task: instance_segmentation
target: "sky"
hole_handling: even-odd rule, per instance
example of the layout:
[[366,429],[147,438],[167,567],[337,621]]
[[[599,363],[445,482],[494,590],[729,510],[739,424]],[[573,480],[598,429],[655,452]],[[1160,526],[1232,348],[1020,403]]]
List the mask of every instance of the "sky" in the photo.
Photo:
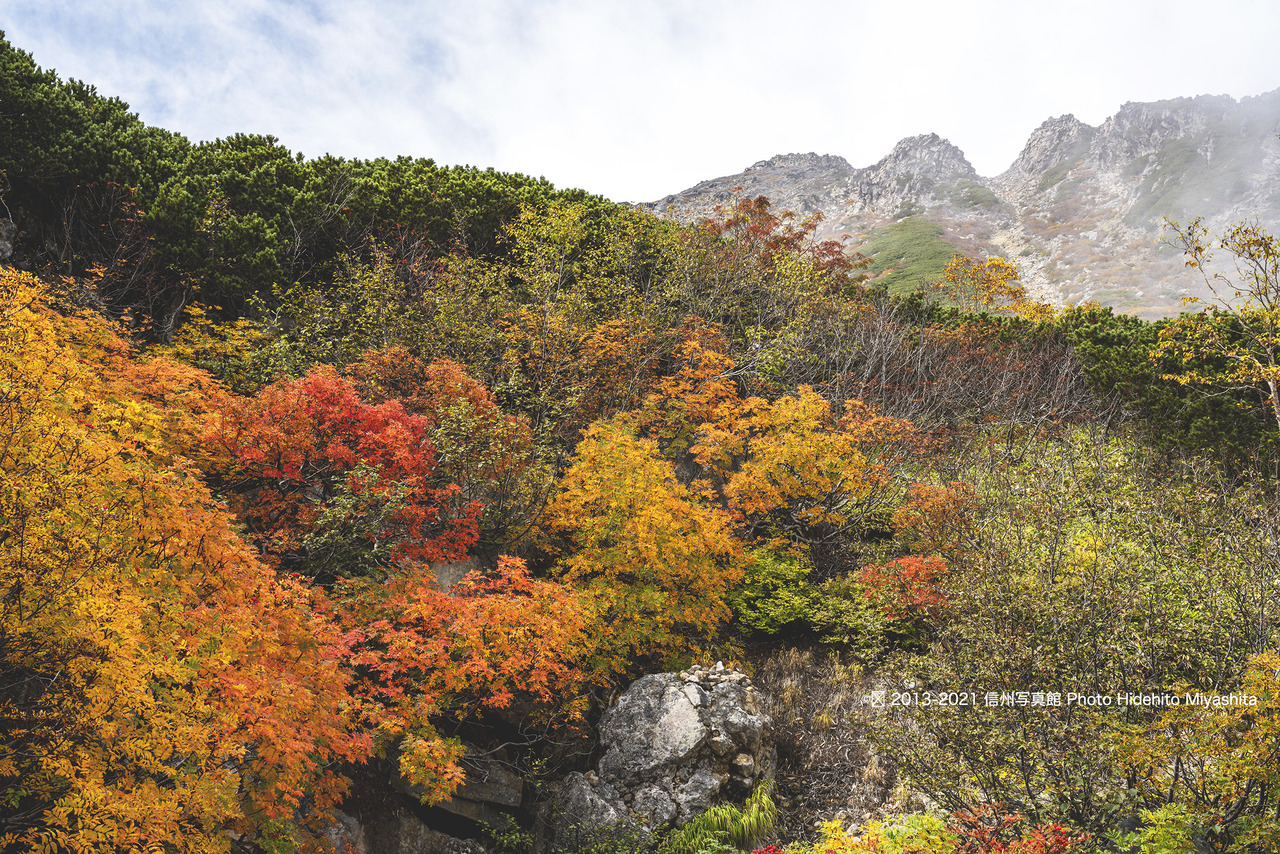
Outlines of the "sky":
[[905,136],[936,132],[962,149],[981,176],[1001,173],[1013,162],[1031,132],[1046,119],[1068,113],[1097,126],[1126,103],[1214,93],[1241,98],[1280,88],[1280,3],[1270,0],[1062,0],[891,0],[527,0],[0,0],[0,31],[39,64],[128,102],[144,121],[205,141],[242,132],[271,134],[296,153],[366,158],[406,155],[545,177],[559,187],[580,187],[618,201],[648,202],[783,152],[840,154],[856,167],[872,166]]

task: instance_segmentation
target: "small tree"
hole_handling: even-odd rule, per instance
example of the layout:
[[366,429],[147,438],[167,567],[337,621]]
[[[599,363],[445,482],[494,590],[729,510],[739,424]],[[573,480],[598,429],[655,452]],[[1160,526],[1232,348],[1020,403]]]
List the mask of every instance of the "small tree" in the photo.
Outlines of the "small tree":
[[[1221,394],[1243,391],[1256,393],[1268,405],[1280,429],[1280,239],[1261,228],[1257,222],[1241,222],[1233,225],[1215,242],[1199,217],[1184,227],[1168,219],[1164,226],[1175,234],[1174,244],[1182,247],[1188,267],[1199,270],[1211,294],[1198,314],[1184,314],[1164,329],[1155,356],[1171,355],[1180,360],[1184,370],[1164,376],[1185,385],[1195,384],[1211,387]],[[1225,269],[1210,270],[1215,248],[1231,253],[1231,262]],[[1187,297],[1183,303],[1203,302],[1197,297]]]
[[1033,321],[1047,320],[1054,315],[1051,307],[1032,298],[1020,280],[1020,272],[1015,264],[1003,258],[991,257],[979,260],[955,253],[945,267],[942,279],[932,284],[935,289],[966,311],[1001,311]]

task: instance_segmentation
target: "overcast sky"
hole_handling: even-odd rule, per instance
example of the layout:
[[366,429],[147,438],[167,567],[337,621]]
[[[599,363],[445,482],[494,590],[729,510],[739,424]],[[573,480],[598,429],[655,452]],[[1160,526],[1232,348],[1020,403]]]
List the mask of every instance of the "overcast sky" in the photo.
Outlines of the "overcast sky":
[[295,152],[363,157],[410,155],[544,176],[560,187],[580,186],[618,201],[650,201],[779,153],[814,151],[844,156],[855,166],[872,165],[905,136],[934,131],[961,147],[980,174],[993,176],[1009,166],[1034,128],[1047,118],[1069,113],[1098,125],[1125,103],[1201,94],[1255,95],[1280,87],[1280,3],[1273,0],[1092,0],[1050,3],[1036,0],[788,0],[226,0],[0,0],[0,30],[39,64],[124,99],[146,121],[203,140],[244,132],[271,133]]

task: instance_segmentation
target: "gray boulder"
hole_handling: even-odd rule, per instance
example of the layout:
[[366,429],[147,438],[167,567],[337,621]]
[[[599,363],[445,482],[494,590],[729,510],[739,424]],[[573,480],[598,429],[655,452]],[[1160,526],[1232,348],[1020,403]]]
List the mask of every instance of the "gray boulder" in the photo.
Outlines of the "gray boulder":
[[680,683],[669,674],[655,674],[640,678],[620,697],[616,705],[605,714],[600,726],[601,743],[608,747],[599,764],[601,778],[622,783],[659,776],[683,763],[707,740],[709,732],[707,723]]
[[570,774],[553,788],[542,821],[544,839],[554,848],[570,834],[630,831],[646,834],[682,824],[723,799],[745,797],[759,781],[773,777],[774,754],[768,731],[770,722],[748,677],[718,664],[713,668],[695,667],[685,672],[648,675],[634,682],[603,717],[600,727],[602,754],[596,772]]

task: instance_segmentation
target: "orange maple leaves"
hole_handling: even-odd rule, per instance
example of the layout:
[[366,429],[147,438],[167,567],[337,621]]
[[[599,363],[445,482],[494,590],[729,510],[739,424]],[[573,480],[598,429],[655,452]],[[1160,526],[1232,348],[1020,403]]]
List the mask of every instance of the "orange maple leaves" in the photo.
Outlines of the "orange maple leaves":
[[[446,365],[434,373],[437,393],[413,415],[397,402],[365,403],[349,381],[321,368],[300,380],[280,380],[252,399],[233,399],[201,372],[161,359],[139,363],[106,321],[59,317],[42,307],[39,282],[12,272],[0,272],[0,686],[0,797],[19,814],[0,838],[2,846],[115,850],[168,843],[180,850],[226,851],[234,838],[306,847],[346,789],[340,763],[362,761],[380,746],[433,801],[447,796],[461,779],[458,744],[434,729],[437,720],[507,704],[516,692],[548,701],[578,680],[587,620],[581,602],[560,584],[531,578],[521,561],[504,557],[491,574],[470,576],[453,596],[434,590],[422,559],[462,557],[476,538],[477,505],[442,477],[433,438],[453,419],[496,413],[486,391]],[[294,574],[274,572],[238,534],[232,517],[204,485],[202,467],[243,488],[233,496],[265,546],[284,559],[320,542],[317,523],[362,514],[352,553],[386,546],[382,571],[336,587],[334,595]],[[489,418],[490,432],[519,434],[519,424]],[[500,464],[472,469],[483,480]]]
[[402,775],[421,788],[421,797],[432,804],[448,797],[460,781],[461,743],[440,733],[435,724],[441,716],[462,720],[482,710],[507,707],[517,692],[554,708],[557,698],[582,679],[575,665],[588,649],[587,616],[580,600],[560,584],[532,578],[522,560],[503,556],[491,572],[472,571],[450,592],[437,590],[430,571],[408,571],[384,582],[358,580],[344,584],[337,594],[336,617],[350,629],[357,680],[355,689],[384,754],[398,759]]
[[0,842],[37,848],[69,845],[129,848],[157,842],[216,850],[228,847],[227,830],[248,835],[272,817],[288,817],[306,799],[313,817],[338,801],[344,782],[324,769],[336,760],[359,758],[367,749],[346,708],[345,640],[315,610],[308,590],[267,570],[237,535],[185,457],[184,427],[152,404],[151,376],[185,374],[180,365],[123,366],[117,361],[123,346],[104,322],[61,318],[42,308],[38,282],[6,271],[0,313],[0,409],[4,439],[0,460],[0,656],[0,716],[17,723],[0,747],[0,793],[24,816]]

